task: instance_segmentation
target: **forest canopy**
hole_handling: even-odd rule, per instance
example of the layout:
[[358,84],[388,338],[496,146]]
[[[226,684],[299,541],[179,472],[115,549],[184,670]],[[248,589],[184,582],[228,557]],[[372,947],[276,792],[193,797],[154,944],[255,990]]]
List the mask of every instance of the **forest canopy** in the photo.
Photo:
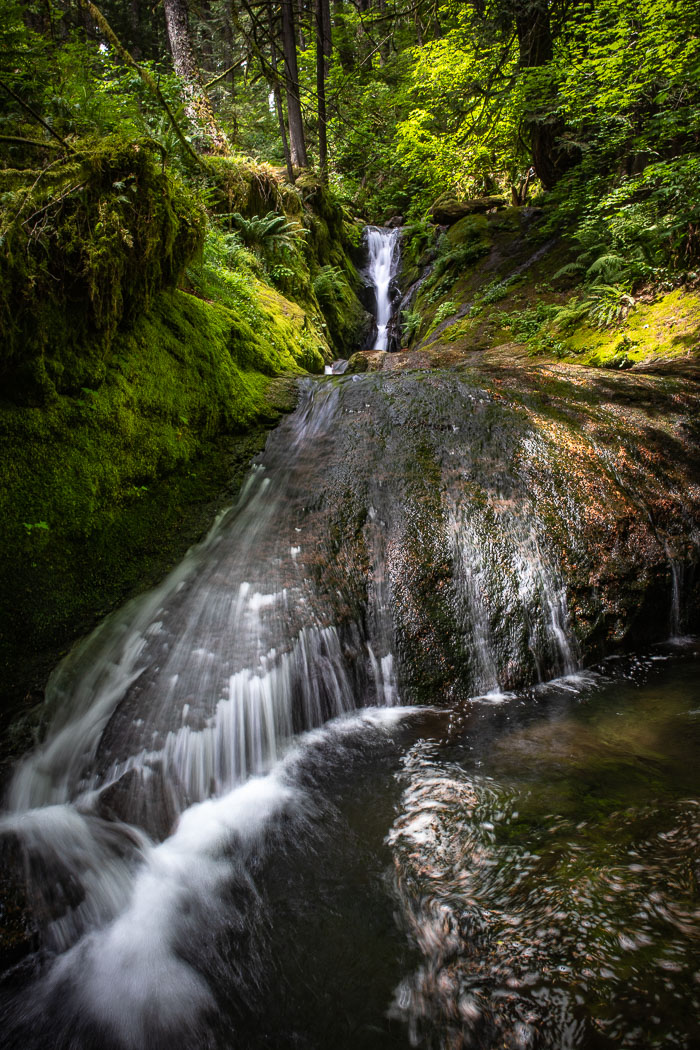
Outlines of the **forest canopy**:
[[355,213],[377,222],[397,213],[413,221],[425,217],[436,200],[502,194],[519,204],[541,193],[553,194],[563,218],[570,214],[583,241],[602,238],[617,255],[631,251],[637,270],[693,266],[698,253],[700,160],[700,9],[694,0],[470,0],[166,0],[162,3],[78,0],[7,0],[0,14],[0,143],[6,169],[39,168],[83,138],[110,134],[151,140],[166,162],[183,170],[205,166],[211,156],[251,157],[285,168],[291,182],[302,169],[313,166]]

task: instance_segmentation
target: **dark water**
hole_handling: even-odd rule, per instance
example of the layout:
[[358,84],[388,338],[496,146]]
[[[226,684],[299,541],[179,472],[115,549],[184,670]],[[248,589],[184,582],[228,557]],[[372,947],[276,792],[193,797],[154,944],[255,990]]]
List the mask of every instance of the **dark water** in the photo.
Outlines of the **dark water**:
[[601,670],[520,694],[482,698],[451,712],[389,711],[352,715],[305,736],[270,775],[189,811],[171,839],[148,851],[137,868],[131,901],[119,920],[60,955],[36,955],[5,978],[5,1045],[34,1047],[201,1046],[222,1047],[404,1047],[689,1048],[700,1046],[700,775],[700,657],[690,642],[684,648],[607,662]]
[[[574,429],[548,397],[505,398],[495,377],[437,373],[340,377],[303,385],[299,408],[274,430],[237,503],[160,586],[114,613],[57,668],[48,686],[46,734],[15,771],[0,817],[0,852],[8,894],[0,909],[0,934],[11,950],[0,970],[0,1023],[3,1045],[18,1050],[270,1050],[274,1048],[535,1048],[691,1047],[698,1044],[698,658],[695,643],[609,663],[599,671],[506,695],[508,684],[571,674],[582,661],[573,623],[618,631],[630,620],[625,581],[638,571],[638,550],[619,539],[609,565],[607,551],[631,492],[646,565],[655,566],[654,637],[681,630],[693,611],[673,551],[655,532],[683,490],[633,457],[634,449],[654,449],[659,462],[675,462],[638,405],[629,419],[584,390]],[[566,574],[579,567],[579,597],[570,610]],[[618,451],[624,439],[633,465],[623,471]],[[563,391],[569,413],[576,383]]]

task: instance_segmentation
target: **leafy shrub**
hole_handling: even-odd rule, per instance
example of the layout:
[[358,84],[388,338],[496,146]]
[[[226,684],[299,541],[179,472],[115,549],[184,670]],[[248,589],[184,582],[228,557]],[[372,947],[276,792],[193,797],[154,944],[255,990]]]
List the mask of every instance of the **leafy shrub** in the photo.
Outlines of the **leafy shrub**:
[[327,307],[338,303],[342,298],[347,286],[346,280],[342,270],[338,266],[327,265],[320,268],[312,282],[314,294],[322,307]]
[[456,303],[452,301],[446,301],[440,305],[435,315],[434,322],[437,325],[441,323],[449,317],[455,315],[457,312],[458,308]]
[[402,312],[401,324],[402,342],[407,345],[412,341],[419,331],[422,321],[422,316],[418,311],[408,310]]
[[588,318],[598,328],[610,327],[623,321],[635,304],[635,301],[622,286],[599,285],[591,289],[585,303]]

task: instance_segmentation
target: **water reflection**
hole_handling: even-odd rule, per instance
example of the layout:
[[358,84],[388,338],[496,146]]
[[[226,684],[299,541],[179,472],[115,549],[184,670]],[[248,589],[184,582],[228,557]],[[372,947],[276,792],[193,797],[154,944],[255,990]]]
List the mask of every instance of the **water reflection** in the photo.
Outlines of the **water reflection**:
[[456,719],[448,747],[419,740],[403,759],[404,792],[399,814],[388,837],[394,859],[394,887],[404,928],[421,951],[422,963],[398,984],[391,1012],[406,1021],[412,1046],[459,1047],[691,1047],[700,1045],[700,911],[698,890],[700,821],[696,759],[700,735],[697,670],[653,680],[641,688],[634,682],[652,672],[654,660],[628,662],[615,677],[583,680],[507,702],[497,711],[483,703],[460,728]]

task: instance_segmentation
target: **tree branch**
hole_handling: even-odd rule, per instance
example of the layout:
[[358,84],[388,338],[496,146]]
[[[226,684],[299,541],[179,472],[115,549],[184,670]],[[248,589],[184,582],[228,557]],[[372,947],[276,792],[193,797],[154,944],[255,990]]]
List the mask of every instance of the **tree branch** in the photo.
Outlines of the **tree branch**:
[[54,138],[65,148],[75,153],[74,148],[62,138],[54,130],[43,118],[4,81],[0,78],[0,86],[9,94],[25,109],[48,131],[50,135]]
[[102,13],[91,0],[79,0],[80,4],[92,17],[106,39],[125,63],[135,70],[146,85],[153,92],[164,109],[181,145],[198,166],[205,167],[205,162],[195,151],[184,135],[157,83],[151,75],[137,63],[116,35]]
[[223,72],[205,84],[203,86],[203,90],[207,90],[215,85],[226,77],[230,73],[239,67],[244,63],[245,59],[241,59]]
[[9,135],[0,135],[0,141],[5,142],[19,144],[29,145],[52,150],[56,150],[60,147],[53,142],[49,141],[36,140],[22,137]]

